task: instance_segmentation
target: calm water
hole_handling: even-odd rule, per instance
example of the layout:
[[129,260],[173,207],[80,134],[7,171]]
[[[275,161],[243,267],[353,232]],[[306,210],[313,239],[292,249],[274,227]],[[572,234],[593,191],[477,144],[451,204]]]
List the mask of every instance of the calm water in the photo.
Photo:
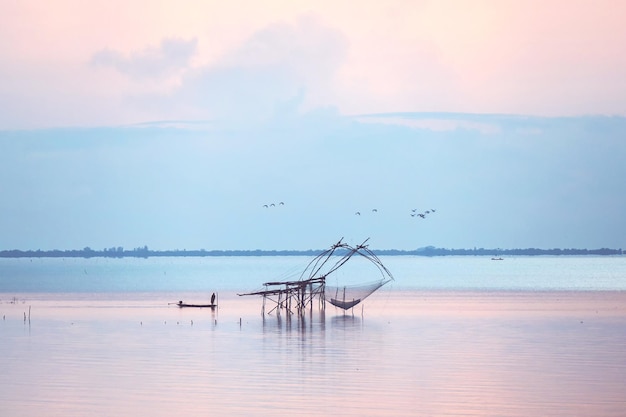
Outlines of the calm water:
[[[256,290],[263,281],[295,277],[311,258],[231,258],[69,259],[0,259],[0,416],[160,416],[183,415],[305,415],[518,416],[626,416],[626,257],[572,257],[508,258],[500,262],[480,257],[436,258],[402,257],[382,258],[397,280],[377,292],[348,314],[331,306],[309,311],[301,318],[283,314],[261,315],[261,298],[236,296],[238,292]],[[220,309],[180,309],[167,303],[177,301],[206,302],[214,290],[219,296]],[[359,265],[340,279],[366,278],[371,270]]]

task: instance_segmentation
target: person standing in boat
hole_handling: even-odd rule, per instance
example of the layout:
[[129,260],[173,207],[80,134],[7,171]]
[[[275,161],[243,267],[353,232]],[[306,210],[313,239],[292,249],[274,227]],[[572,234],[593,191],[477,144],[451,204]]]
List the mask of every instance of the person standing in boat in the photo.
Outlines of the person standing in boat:
[[214,292],[211,297],[211,305],[215,305],[215,300],[216,296]]

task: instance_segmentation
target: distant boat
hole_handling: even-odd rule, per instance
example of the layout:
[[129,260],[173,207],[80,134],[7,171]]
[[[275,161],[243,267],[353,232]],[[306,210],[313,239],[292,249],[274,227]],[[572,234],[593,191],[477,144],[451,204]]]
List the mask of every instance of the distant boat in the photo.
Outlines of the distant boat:
[[501,257],[492,257],[491,260],[503,260],[503,258]]

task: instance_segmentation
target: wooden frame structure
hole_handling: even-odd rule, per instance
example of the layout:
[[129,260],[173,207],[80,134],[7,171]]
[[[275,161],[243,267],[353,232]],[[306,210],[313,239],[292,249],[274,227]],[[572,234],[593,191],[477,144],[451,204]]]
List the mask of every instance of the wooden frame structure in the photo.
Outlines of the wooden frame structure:
[[[380,287],[393,279],[392,275],[373,252],[366,245],[367,239],[361,244],[353,247],[345,243],[341,239],[329,249],[321,253],[312,260],[303,271],[299,280],[269,282],[263,283],[264,289],[239,295],[259,295],[263,297],[262,315],[264,315],[267,301],[274,303],[274,307],[269,310],[268,315],[276,310],[279,315],[283,308],[290,314],[297,313],[301,314],[308,308],[313,308],[314,299],[318,299],[321,309],[325,309],[326,277],[344,265],[355,254],[364,257],[376,266],[382,278],[374,283],[350,287],[342,286],[342,299],[337,298],[337,290],[335,297],[328,300],[331,304],[345,310],[350,309],[361,302]],[[352,295],[348,296],[345,291],[351,287]],[[328,262],[333,256],[336,262]]]
[[263,297],[262,313],[264,316],[267,301],[271,302],[273,306],[268,312],[269,315],[275,310],[278,315],[283,308],[289,314],[297,313],[302,314],[308,308],[313,309],[314,299],[318,299],[320,307],[323,309],[325,305],[325,277],[318,277],[305,280],[274,282],[269,282],[262,284],[266,289],[258,291],[239,295],[259,295]]

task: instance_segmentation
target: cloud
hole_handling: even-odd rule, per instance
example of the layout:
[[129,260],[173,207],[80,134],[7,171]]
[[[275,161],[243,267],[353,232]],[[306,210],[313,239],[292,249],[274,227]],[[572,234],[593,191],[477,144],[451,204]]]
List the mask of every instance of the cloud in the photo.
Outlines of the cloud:
[[462,118],[455,119],[432,117],[425,116],[421,118],[407,117],[391,115],[389,116],[371,115],[373,116],[363,115],[355,119],[362,123],[369,123],[386,124],[410,127],[416,129],[427,129],[435,131],[451,131],[459,129],[476,130],[482,133],[497,133],[501,130],[497,125],[484,122],[479,122]]
[[164,76],[186,68],[197,50],[197,39],[186,40],[174,38],[164,38],[158,47],[148,47],[140,51],[131,54],[127,56],[117,51],[108,49],[104,49],[97,52],[92,56],[91,64],[97,67],[111,67],[122,73],[137,79],[146,77],[150,78]]
[[255,33],[238,48],[225,56],[221,64],[228,67],[262,68],[275,67],[283,68],[297,77],[300,81],[310,83],[325,82],[332,77],[345,58],[348,50],[347,38],[338,30],[325,25],[318,19],[313,16],[302,16],[293,23],[274,23]]
[[330,106],[333,101],[333,80],[348,53],[348,41],[341,31],[327,26],[317,18],[310,16],[303,16],[291,23],[280,22],[269,25],[253,34],[239,45],[216,60],[183,73],[177,90],[160,96],[143,96],[134,98],[140,105],[160,106],[165,117],[198,118],[232,120],[251,122],[273,118]]

